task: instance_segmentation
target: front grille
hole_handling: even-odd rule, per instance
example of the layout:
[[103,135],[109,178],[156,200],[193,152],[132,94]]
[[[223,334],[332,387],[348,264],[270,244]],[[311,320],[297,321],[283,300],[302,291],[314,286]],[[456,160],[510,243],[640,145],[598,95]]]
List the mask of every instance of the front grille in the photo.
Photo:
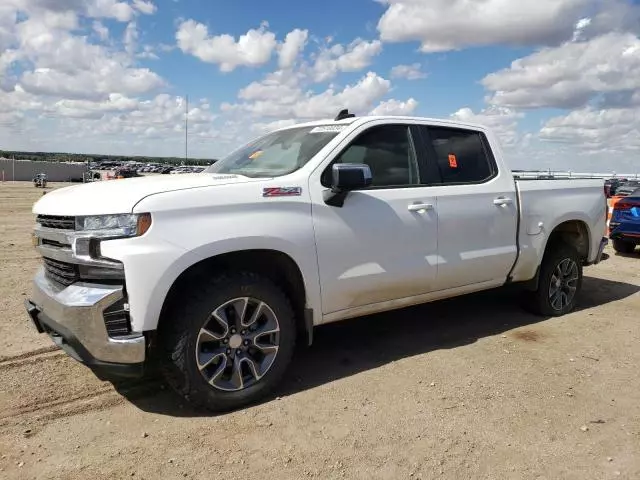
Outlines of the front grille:
[[77,265],[59,261],[44,257],[43,259],[45,270],[45,275],[49,278],[65,286],[69,286],[79,280],[79,273]]
[[42,227],[54,229],[71,230],[75,230],[75,217],[71,216],[62,216],[42,215],[38,215],[36,220]]

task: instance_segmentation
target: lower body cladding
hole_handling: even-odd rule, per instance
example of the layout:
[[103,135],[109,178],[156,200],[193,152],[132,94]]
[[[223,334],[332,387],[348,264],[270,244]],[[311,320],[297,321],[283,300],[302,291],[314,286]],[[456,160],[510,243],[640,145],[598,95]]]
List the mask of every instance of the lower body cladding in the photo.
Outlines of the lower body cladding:
[[[105,285],[90,283],[75,283],[65,287],[49,279],[42,267],[35,276],[32,298],[25,302],[27,310],[37,330],[41,333],[47,333],[57,345],[72,357],[92,369],[98,378],[105,379],[116,377],[139,377],[143,375],[146,352],[146,337],[141,333],[127,333],[122,324],[127,320],[124,304],[123,286],[119,285]],[[115,330],[117,336],[111,336]]]

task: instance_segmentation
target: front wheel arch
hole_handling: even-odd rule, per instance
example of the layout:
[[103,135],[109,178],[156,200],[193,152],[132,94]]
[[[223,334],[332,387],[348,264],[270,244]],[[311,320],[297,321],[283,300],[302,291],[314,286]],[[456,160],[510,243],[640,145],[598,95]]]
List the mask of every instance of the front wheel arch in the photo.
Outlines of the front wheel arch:
[[313,331],[313,312],[307,308],[307,291],[302,271],[294,259],[287,254],[277,250],[261,249],[235,251],[213,256],[198,262],[188,267],[174,280],[165,297],[158,321],[159,330],[172,303],[177,301],[191,285],[205,281],[221,273],[239,271],[249,272],[266,277],[284,291],[291,303],[295,314],[297,330],[300,336],[300,340],[310,345],[312,341]]

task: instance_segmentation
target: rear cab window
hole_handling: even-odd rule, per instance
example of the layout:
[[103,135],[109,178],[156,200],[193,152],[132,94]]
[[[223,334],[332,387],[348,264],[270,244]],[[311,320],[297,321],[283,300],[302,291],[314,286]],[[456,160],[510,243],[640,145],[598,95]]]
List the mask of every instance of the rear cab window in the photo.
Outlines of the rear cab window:
[[422,129],[430,161],[437,165],[437,169],[443,184],[473,184],[484,183],[495,177],[498,172],[497,166],[486,138],[482,132],[457,128],[426,126]]

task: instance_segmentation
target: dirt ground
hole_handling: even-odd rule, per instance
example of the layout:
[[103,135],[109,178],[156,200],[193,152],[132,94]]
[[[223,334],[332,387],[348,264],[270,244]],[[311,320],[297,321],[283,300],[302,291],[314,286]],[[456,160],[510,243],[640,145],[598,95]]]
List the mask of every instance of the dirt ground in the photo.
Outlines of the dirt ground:
[[43,193],[28,184],[0,183],[0,479],[232,478],[314,478],[579,479],[640,479],[640,255],[621,257],[608,249],[609,259],[586,270],[580,310],[559,319],[543,319],[522,313],[512,292],[496,291],[317,328],[314,346],[297,353],[292,371],[275,398],[245,410],[217,416],[193,410],[156,379],[116,385],[98,380],[88,370],[52,347],[50,340],[30,327],[22,304],[30,289],[30,279],[39,262],[30,242],[31,204]]

